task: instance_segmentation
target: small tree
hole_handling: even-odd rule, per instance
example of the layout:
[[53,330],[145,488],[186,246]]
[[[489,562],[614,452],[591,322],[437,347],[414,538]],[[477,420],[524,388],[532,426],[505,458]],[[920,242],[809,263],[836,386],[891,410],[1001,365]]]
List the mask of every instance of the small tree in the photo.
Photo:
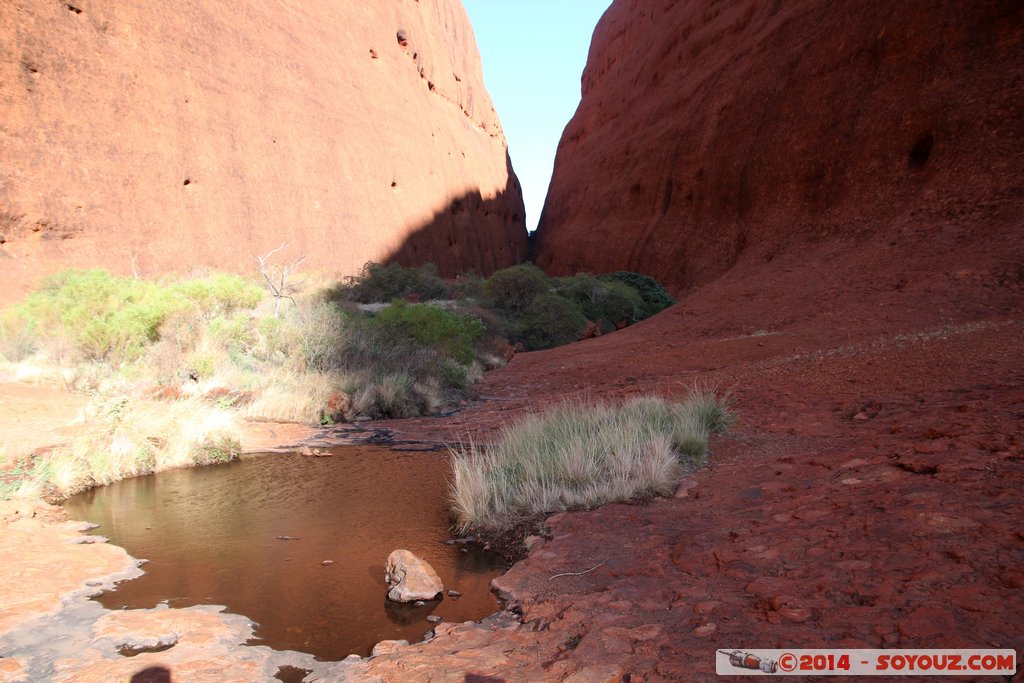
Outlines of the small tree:
[[296,290],[296,284],[287,282],[294,271],[305,258],[301,256],[289,264],[284,266],[272,263],[271,258],[274,254],[281,251],[286,247],[288,243],[283,243],[279,247],[261,255],[257,255],[253,257],[256,261],[260,272],[267,284],[269,290],[274,299],[274,317],[278,318],[281,299],[286,298],[295,303],[290,293]]

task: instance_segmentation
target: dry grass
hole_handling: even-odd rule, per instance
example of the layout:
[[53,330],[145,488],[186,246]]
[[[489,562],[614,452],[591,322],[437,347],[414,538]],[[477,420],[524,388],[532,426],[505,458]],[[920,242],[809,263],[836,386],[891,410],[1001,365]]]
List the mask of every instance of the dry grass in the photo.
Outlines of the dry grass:
[[167,404],[133,400],[124,396],[93,405],[82,430],[72,443],[37,461],[33,471],[17,492],[17,496],[63,498],[92,486],[106,484],[126,478],[173,468],[223,462],[237,457],[240,448],[235,433],[233,414],[197,398]]
[[516,525],[519,521],[542,513],[628,500],[641,495],[670,495],[680,474],[704,463],[709,434],[724,431],[733,420],[726,401],[711,390],[697,390],[679,404],[652,397],[635,398],[617,406],[604,403],[578,404],[564,403],[544,413],[527,416],[502,430],[495,442],[485,449],[472,443],[450,448],[452,457],[451,504],[460,531],[500,532]]

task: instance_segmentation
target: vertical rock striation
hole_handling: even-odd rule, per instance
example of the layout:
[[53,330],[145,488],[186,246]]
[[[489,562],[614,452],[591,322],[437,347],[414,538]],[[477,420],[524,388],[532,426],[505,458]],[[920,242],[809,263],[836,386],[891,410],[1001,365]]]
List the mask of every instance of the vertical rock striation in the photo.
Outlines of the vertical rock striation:
[[[615,0],[597,27],[582,82],[583,100],[560,141],[551,185],[537,235],[536,263],[554,273],[632,269],[656,276],[678,293],[716,278],[741,260],[762,262],[825,239],[886,240],[899,248],[905,232],[964,232],[957,239],[1008,239],[1020,231],[1024,148],[1024,10],[1019,2],[830,2],[826,0],[658,2]],[[963,226],[981,218],[985,234],[968,234]]]
[[485,272],[519,261],[525,253],[526,235],[520,188],[509,163],[503,131],[483,83],[480,60],[467,15],[458,0],[383,0],[371,3],[193,0],[170,4],[85,0],[38,2],[14,0],[0,4],[0,291],[11,294],[59,267],[97,265],[147,275],[207,266],[253,272],[252,255],[289,243],[282,258],[307,257],[304,266],[330,273],[352,273],[368,260],[436,261],[446,272],[471,268]]

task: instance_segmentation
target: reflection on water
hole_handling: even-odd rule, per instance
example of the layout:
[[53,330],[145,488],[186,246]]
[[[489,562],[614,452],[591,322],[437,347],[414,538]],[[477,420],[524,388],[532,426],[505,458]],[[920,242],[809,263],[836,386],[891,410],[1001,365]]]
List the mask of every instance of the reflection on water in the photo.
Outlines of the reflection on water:
[[[174,607],[218,603],[261,624],[256,633],[260,644],[312,653],[322,659],[340,659],[352,653],[366,655],[374,643],[386,639],[419,640],[431,626],[425,618],[432,613],[454,622],[479,619],[498,609],[488,582],[506,568],[498,556],[440,543],[450,536],[445,500],[448,455],[428,452],[400,453],[378,447],[350,446],[332,449],[332,458],[271,455],[213,467],[170,471],[120,482],[75,496],[64,505],[71,517],[101,524],[97,531],[135,556],[148,559],[143,576],[97,598],[106,608],[148,608],[164,601]],[[397,605],[385,599],[384,564],[390,551],[404,547],[428,561],[436,569],[446,588],[462,592],[462,597],[429,602],[423,607]]]

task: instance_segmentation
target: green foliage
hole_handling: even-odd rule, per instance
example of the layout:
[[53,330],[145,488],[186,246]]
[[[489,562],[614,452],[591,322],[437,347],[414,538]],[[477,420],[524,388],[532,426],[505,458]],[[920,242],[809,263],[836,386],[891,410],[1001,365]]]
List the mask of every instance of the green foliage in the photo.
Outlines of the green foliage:
[[188,305],[181,295],[146,281],[114,277],[102,269],[88,270],[69,270],[49,278],[15,310],[26,326],[39,336],[66,336],[85,359],[110,361],[115,363],[136,358],[141,355],[146,344],[157,339],[160,324],[171,314]]
[[426,264],[417,268],[406,268],[398,264],[383,264],[368,261],[363,267],[359,275],[352,277],[328,293],[328,301],[346,300],[361,303],[383,303],[394,299],[416,297],[423,300],[443,298],[446,291],[445,284],[438,276],[436,267],[432,264]]
[[556,283],[556,289],[558,293],[576,303],[587,319],[599,323],[606,332],[621,326],[622,323],[628,324],[643,318],[644,303],[639,293],[630,286],[617,281],[606,281],[582,273],[572,277],[559,278]]
[[576,341],[586,326],[587,320],[576,303],[556,293],[546,293],[535,298],[518,319],[514,338],[522,343],[527,350],[539,350],[553,347]]
[[159,338],[161,326],[170,318],[225,316],[241,308],[253,308],[262,296],[261,290],[238,276],[219,275],[162,286],[150,281],[116,277],[101,269],[87,270],[68,270],[49,278],[10,314],[22,327],[38,337],[68,339],[83,359],[117,363],[138,359],[148,345]]
[[172,284],[169,289],[179,293],[206,317],[217,316],[230,316],[234,311],[253,309],[262,300],[264,293],[263,289],[252,282],[239,276],[221,273],[217,273],[202,278],[186,280]]
[[252,316],[242,312],[237,312],[229,317],[220,315],[210,320],[207,328],[211,339],[230,351],[241,352],[247,352],[253,348],[257,342],[258,336],[257,327]]
[[623,271],[602,275],[598,278],[607,282],[619,282],[632,288],[638,292],[643,302],[643,309],[639,319],[645,319],[673,305],[675,301],[664,288],[653,277],[633,272]]
[[393,333],[410,337],[418,343],[432,348],[462,364],[470,364],[474,358],[474,344],[483,338],[485,330],[484,324],[478,317],[458,314],[437,306],[422,304],[408,304],[403,301],[397,300],[390,306],[377,313],[375,320]]
[[515,315],[522,312],[539,296],[550,290],[550,282],[542,270],[531,264],[521,264],[497,271],[490,276],[483,284],[483,293],[493,307],[506,313]]

